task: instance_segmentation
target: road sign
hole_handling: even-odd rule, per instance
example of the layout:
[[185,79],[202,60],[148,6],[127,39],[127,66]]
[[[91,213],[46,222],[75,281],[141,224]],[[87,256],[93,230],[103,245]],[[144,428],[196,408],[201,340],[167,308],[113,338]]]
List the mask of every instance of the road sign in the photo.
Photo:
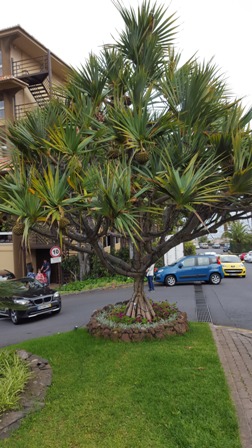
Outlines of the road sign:
[[62,259],[62,257],[60,256],[58,257],[53,257],[50,259],[50,263],[52,264],[61,263]]
[[53,246],[52,248],[51,246],[50,253],[51,257],[59,257],[61,254],[61,248],[58,246]]

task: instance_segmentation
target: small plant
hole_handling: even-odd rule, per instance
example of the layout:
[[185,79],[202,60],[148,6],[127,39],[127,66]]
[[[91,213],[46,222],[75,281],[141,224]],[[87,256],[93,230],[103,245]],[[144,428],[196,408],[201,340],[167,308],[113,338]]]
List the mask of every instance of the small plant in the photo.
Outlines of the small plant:
[[25,363],[18,355],[16,352],[8,350],[4,350],[0,352],[0,415],[4,412],[10,410],[17,409],[19,404],[19,400],[20,394],[23,391],[26,384],[31,375],[28,367]]
[[[115,323],[126,325],[140,324],[143,325],[149,324],[148,320],[139,316],[133,318],[126,315],[126,309],[127,303],[124,304],[116,305],[109,311],[106,317],[109,320]],[[175,303],[171,304],[166,301],[161,302],[152,302],[152,305],[155,312],[155,316],[152,322],[156,323],[163,321],[167,321],[173,318],[175,318],[178,312],[178,309]]]

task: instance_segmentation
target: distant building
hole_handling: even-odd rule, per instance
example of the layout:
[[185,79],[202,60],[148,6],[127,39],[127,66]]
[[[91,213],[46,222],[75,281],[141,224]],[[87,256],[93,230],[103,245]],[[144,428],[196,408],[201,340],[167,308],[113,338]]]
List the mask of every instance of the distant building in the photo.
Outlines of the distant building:
[[[7,123],[24,117],[27,112],[37,107],[42,107],[49,101],[53,94],[53,87],[64,85],[71,68],[18,25],[14,27],[0,30],[0,161],[8,158],[9,154],[8,145],[5,136]],[[31,256],[29,261],[33,264],[34,268],[40,267],[44,258],[49,258],[49,250],[52,244],[41,237],[33,235],[30,242],[31,250]],[[21,237],[13,236],[13,245],[13,269],[16,276],[21,276],[26,274],[26,266],[27,258],[24,250],[21,246]],[[0,267],[5,268],[4,252],[2,251],[0,245]],[[52,282],[57,280],[57,266],[52,269]]]
[[[166,266],[171,264],[175,262],[184,256],[184,247],[183,243],[181,243],[179,244],[168,251],[168,252],[164,254],[164,265]],[[169,235],[165,237],[165,239],[166,241],[172,237],[174,235]]]

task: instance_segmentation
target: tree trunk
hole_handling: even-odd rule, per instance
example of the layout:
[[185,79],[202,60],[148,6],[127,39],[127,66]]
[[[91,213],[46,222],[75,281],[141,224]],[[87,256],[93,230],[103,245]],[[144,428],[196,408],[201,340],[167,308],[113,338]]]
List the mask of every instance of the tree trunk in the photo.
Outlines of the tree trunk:
[[144,279],[141,277],[134,279],[134,291],[132,297],[129,302],[127,306],[126,315],[133,318],[140,317],[147,319],[150,323],[152,320],[154,316],[155,318],[155,313],[151,304],[149,300],[146,296],[144,292]]
[[84,277],[90,273],[90,258],[89,254],[79,252],[78,254],[79,264],[79,272],[80,280],[83,280]]

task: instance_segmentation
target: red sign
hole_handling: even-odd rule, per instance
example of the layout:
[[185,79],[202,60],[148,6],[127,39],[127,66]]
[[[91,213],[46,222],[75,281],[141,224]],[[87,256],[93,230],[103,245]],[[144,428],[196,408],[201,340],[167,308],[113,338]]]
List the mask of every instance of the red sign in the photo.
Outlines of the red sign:
[[51,246],[50,253],[51,257],[59,257],[61,254],[61,248],[58,246],[53,246],[52,248]]

